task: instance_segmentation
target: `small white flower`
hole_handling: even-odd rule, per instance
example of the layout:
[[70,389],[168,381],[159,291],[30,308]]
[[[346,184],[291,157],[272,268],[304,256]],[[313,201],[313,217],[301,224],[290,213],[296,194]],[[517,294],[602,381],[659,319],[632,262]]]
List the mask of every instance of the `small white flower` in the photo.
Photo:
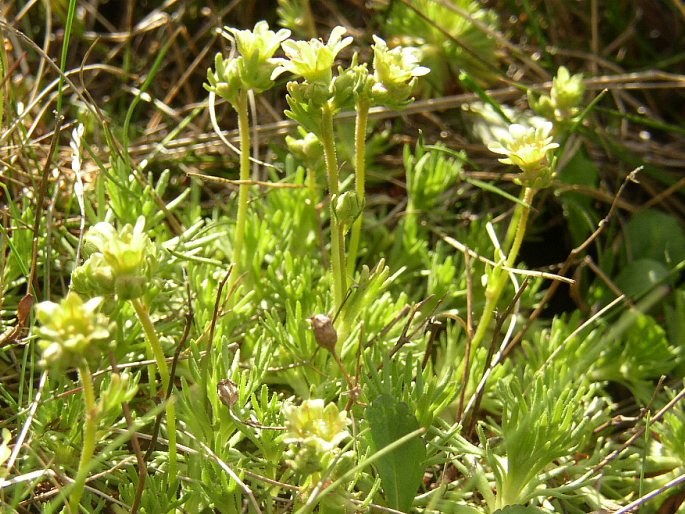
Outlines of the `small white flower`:
[[419,49],[412,47],[397,47],[389,50],[385,41],[374,35],[374,43],[373,47],[374,55],[373,65],[374,69],[372,92],[379,104],[397,107],[407,104],[417,77],[423,76],[429,73],[431,69],[419,65],[421,54]]
[[498,160],[503,163],[516,165],[524,171],[532,171],[549,166],[549,151],[559,147],[553,140],[551,133],[554,125],[550,122],[544,122],[535,127],[528,127],[518,124],[511,124],[508,129],[508,137],[502,139],[498,142],[491,143],[487,147],[493,152],[507,156]]
[[317,447],[326,452],[331,451],[350,435],[346,428],[350,423],[345,410],[339,411],[338,407],[333,403],[325,405],[323,399],[310,399],[297,406],[290,405],[284,408],[286,417],[287,437],[284,441],[288,443],[300,442],[308,440],[315,442]]
[[346,31],[344,27],[336,26],[332,31],[326,45],[319,39],[312,39],[308,41],[301,41],[287,40],[282,43],[282,47],[287,59],[275,59],[279,66],[272,73],[271,78],[274,79],[284,72],[289,72],[297,76],[301,76],[310,83],[317,82],[329,83],[332,79],[332,67],[338,53],[352,42],[352,37],[342,38]]
[[385,41],[373,34],[374,46],[373,44],[374,56],[374,76],[379,82],[391,84],[405,84],[415,77],[423,76],[429,73],[431,69],[419,65],[421,54],[419,49],[412,47],[397,47],[389,50]]
[[273,57],[281,44],[284,41],[290,36],[290,30],[282,29],[277,32],[270,31],[267,21],[260,21],[255,26],[253,30],[239,30],[228,27],[225,28],[234,35],[239,53],[249,62],[253,60],[258,60],[265,61]]

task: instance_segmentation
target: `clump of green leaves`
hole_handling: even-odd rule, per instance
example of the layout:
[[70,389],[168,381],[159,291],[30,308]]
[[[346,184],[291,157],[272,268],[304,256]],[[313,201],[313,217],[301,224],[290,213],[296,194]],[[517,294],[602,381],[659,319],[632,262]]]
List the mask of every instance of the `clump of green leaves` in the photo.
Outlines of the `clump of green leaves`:
[[[283,41],[289,37],[290,31],[285,28],[273,33],[265,21],[259,21],[252,30],[240,30],[228,27],[226,28],[234,37],[239,55],[225,60],[221,52],[215,56],[215,68],[207,70],[207,79],[209,83],[204,86],[210,93],[210,109],[214,120],[214,94],[218,95],[230,103],[238,114],[240,138],[240,181],[233,258],[239,271],[245,267],[243,254],[247,216],[250,172],[250,138],[248,100],[250,93],[261,93],[273,87],[277,66],[280,61],[273,57]],[[220,132],[219,126],[214,122],[215,131]]]
[[553,462],[557,473],[560,469],[565,458],[568,463],[575,451],[582,450],[593,430],[601,419],[602,410],[598,409],[594,399],[596,387],[584,381],[582,377],[573,377],[569,368],[560,363],[547,369],[525,382],[516,376],[501,380],[498,386],[498,391],[502,404],[500,443],[496,445],[485,441],[487,459],[494,472],[497,486],[494,508],[502,508],[509,505],[524,504],[537,496],[550,494],[549,486],[544,486],[547,479],[544,473]]
[[496,13],[490,9],[483,8],[479,2],[474,0],[452,0],[448,2],[437,2],[429,0],[419,0],[412,2],[393,2],[390,8],[383,15],[383,23],[384,33],[388,35],[393,46],[399,45],[415,47],[420,51],[422,65],[432,70],[427,82],[430,86],[422,88],[425,94],[442,93],[450,78],[460,70],[464,70],[486,83],[493,80],[492,65],[498,61],[497,45],[494,39],[482,29],[498,30],[498,19]]

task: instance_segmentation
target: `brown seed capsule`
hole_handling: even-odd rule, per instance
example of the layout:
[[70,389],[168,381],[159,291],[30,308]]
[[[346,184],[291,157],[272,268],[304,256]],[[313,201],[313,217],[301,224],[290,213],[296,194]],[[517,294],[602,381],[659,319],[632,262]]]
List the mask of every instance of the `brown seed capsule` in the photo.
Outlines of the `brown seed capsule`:
[[335,352],[335,348],[338,338],[337,333],[333,325],[333,323],[330,317],[324,314],[316,314],[310,318],[311,321],[315,339],[318,345],[331,352]]
[[229,379],[225,379],[218,382],[217,387],[217,393],[222,402],[230,408],[237,402],[239,394],[238,391],[238,387],[236,383]]

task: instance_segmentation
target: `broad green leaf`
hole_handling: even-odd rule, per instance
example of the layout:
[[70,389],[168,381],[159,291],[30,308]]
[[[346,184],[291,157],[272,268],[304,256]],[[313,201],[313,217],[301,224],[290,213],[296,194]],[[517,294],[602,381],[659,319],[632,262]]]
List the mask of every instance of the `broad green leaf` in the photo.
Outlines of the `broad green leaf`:
[[[381,479],[381,483],[388,505],[395,509],[406,511],[410,509],[414,498],[421,483],[424,472],[423,462],[426,456],[425,444],[421,438],[415,438],[398,447],[376,461],[376,467]],[[407,404],[398,401],[389,395],[381,395],[376,398],[367,409],[367,417],[371,430],[371,435],[375,451],[385,448],[407,434],[419,428],[418,422],[415,416],[411,413]]]
[[641,258],[629,263],[623,268],[618,275],[615,280],[616,285],[625,293],[632,298],[634,298],[644,293],[652,287],[664,282],[667,278],[669,273],[668,269],[663,263],[658,260],[647,258]]
[[[567,191],[558,195],[564,210],[564,215],[567,220],[569,230],[573,238],[574,245],[579,245],[595,230],[600,217],[593,205],[593,199],[582,192]],[[585,151],[581,150],[577,152],[558,174],[558,181],[565,184],[585,186],[595,188],[599,182],[599,170],[593,161],[588,158]]]
[[625,232],[627,247],[631,254],[632,259],[653,259],[672,266],[685,259],[685,234],[675,218],[663,212],[651,209],[636,213],[632,219],[627,223]]

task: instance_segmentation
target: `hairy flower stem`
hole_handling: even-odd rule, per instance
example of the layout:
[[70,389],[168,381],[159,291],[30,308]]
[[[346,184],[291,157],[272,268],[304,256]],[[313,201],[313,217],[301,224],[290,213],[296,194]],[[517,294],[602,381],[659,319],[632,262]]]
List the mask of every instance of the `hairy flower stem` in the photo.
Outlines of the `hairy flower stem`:
[[[486,302],[474,335],[471,341],[470,357],[473,357],[486,334],[508,277],[508,272],[501,267],[497,267],[492,270],[485,293],[486,297]],[[525,188],[523,195],[523,204],[518,204],[514,214],[507,234],[513,233],[513,240],[507,254],[504,266],[508,268],[514,267],[525,233],[531,205],[536,190],[531,188]]]
[[[360,98],[357,102],[356,106],[355,139],[355,191],[360,202],[363,206],[365,199],[365,177],[366,139],[368,115],[370,105],[368,98]],[[363,223],[363,211],[357,218],[352,226],[350,240],[347,265],[347,275],[353,278],[355,268],[359,245],[361,231]]]
[[77,475],[69,501],[71,512],[79,512],[78,507],[84,491],[85,485],[85,468],[90,462],[94,453],[96,441],[97,417],[97,409],[94,389],[91,372],[87,363],[83,361],[78,370],[83,389],[85,411],[85,415],[83,431],[83,443]]
[[236,108],[238,112],[238,126],[240,142],[240,180],[238,202],[238,210],[237,214],[233,258],[237,269],[235,275],[238,276],[244,271],[243,252],[247,211],[249,197],[250,163],[250,133],[248,107],[248,90],[241,89],[238,95]]
[[[524,209],[517,208],[514,212],[503,243],[502,246],[505,252],[509,252],[509,250],[512,246],[514,240],[518,233],[519,221],[523,213]],[[529,197],[532,199],[531,189],[526,187],[522,189],[520,196],[520,201],[530,207],[530,203],[525,199]]]
[[345,249],[343,228],[338,222],[334,204],[332,200],[334,195],[339,195],[339,189],[338,166],[335,146],[333,124],[333,113],[327,105],[322,108],[321,137],[324,151],[330,199],[331,263],[331,267],[334,279],[334,297],[336,309],[342,305],[345,296],[346,286]]
[[[170,379],[170,374],[159,338],[156,332],[147,307],[140,298],[131,300],[131,301],[148,340],[158,367],[163,389],[165,396],[169,389]],[[169,476],[173,479],[176,475],[177,454],[176,441],[176,422],[175,404],[172,398],[166,403],[167,433],[169,445]],[[153,378],[151,375],[150,379],[152,382]]]

